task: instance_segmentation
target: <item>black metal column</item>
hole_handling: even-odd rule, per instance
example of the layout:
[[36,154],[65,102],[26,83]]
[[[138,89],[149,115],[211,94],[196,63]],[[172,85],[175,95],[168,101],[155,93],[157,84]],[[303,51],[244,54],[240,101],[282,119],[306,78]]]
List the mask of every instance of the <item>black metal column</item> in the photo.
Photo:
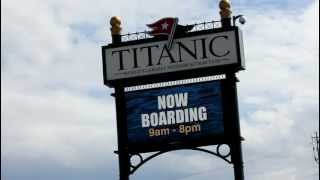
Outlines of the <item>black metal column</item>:
[[118,148],[119,164],[120,180],[129,180],[130,170],[130,162],[128,148],[127,126],[126,121],[125,104],[124,87],[115,87],[116,108],[117,123],[118,143]]
[[121,35],[112,35],[112,43],[115,44],[116,43],[120,43],[121,41]]
[[222,27],[227,28],[227,27],[231,27],[231,18],[221,18],[221,23]]
[[235,114],[231,116],[232,118],[232,130],[231,149],[231,159],[234,166],[234,172],[235,180],[244,180],[243,162],[242,151],[241,143],[242,139],[240,130],[239,113],[238,108],[237,89],[236,85],[237,79],[234,73],[227,73],[226,75],[227,81],[229,85],[228,87],[230,87],[229,97],[228,97],[230,105],[229,107],[231,111],[235,113]]
[[[125,101],[125,97],[124,86],[120,84],[116,84],[118,85],[115,85],[115,90],[116,112],[117,129],[118,145],[118,151],[117,153],[119,157],[119,172],[120,180],[129,180],[130,170],[130,159],[128,149],[128,144],[127,125],[126,118]],[[112,44],[116,44],[121,43],[121,21],[120,17],[115,16],[110,19],[110,20],[112,39]]]

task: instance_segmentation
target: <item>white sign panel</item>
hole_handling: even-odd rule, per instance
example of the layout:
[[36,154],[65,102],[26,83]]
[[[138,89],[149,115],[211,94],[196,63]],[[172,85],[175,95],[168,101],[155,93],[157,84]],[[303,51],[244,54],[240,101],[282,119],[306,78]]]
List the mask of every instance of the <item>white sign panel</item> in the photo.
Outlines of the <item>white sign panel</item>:
[[167,46],[167,41],[161,41],[125,46],[114,48],[104,48],[105,58],[105,66],[107,81],[112,80],[117,80],[127,78],[138,77],[186,70],[227,65],[236,64],[242,64],[241,60],[242,50],[242,42],[237,42],[243,38],[238,38],[237,31],[229,31],[225,32],[215,33],[210,34],[193,36],[184,38],[175,39],[170,50]]

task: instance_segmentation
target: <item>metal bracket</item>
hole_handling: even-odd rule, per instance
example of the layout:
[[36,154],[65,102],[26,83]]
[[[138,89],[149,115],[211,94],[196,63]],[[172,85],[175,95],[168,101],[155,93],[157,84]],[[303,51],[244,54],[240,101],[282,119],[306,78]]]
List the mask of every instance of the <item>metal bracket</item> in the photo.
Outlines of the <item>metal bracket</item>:
[[[157,152],[145,158],[141,155],[141,153],[134,154],[130,154],[129,156],[130,162],[130,174],[132,174],[139,168],[144,164],[150,160],[160,155],[171,151],[182,150],[194,150],[203,152],[208,153],[212,155],[216,156],[222,159],[227,162],[227,163],[232,164],[231,158],[228,157],[231,157],[231,150],[230,145],[224,144],[218,144],[216,148],[216,152],[211,151],[203,148],[199,148],[181,149],[174,149],[162,151]],[[221,147],[224,145],[228,146],[229,151],[228,152],[224,154],[221,151]],[[137,157],[139,158],[139,162],[137,164],[133,164],[132,159],[132,158]]]

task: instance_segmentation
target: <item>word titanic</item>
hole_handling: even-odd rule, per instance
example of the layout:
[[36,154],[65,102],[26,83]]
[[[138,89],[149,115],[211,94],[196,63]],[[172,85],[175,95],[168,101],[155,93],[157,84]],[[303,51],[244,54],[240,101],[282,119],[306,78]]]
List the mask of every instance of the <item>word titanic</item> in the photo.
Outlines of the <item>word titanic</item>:
[[178,94],[173,94],[158,96],[158,108],[159,112],[153,112],[146,114],[141,114],[141,123],[142,127],[153,127],[167,125],[181,124],[182,123],[188,122],[207,121],[207,110],[204,106],[188,108],[183,108],[188,106],[188,93],[176,93]]
[[145,67],[158,66],[165,64],[171,64],[184,62],[187,59],[202,60],[207,59],[212,57],[221,58],[229,55],[231,51],[225,45],[221,47],[221,44],[230,44],[233,40],[227,35],[219,35],[219,36],[199,38],[190,40],[185,42],[181,41],[177,41],[173,44],[174,48],[169,49],[166,44],[151,44],[143,46],[137,46],[130,48],[123,48],[116,50],[111,51],[111,56],[114,61],[118,62],[116,67],[120,71],[131,69],[136,69]]

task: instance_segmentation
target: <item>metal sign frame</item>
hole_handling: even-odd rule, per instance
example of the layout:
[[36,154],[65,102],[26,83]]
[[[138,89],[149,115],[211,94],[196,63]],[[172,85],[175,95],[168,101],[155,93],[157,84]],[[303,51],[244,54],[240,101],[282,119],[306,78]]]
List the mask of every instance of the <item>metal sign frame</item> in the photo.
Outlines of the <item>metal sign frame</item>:
[[197,77],[219,74],[227,72],[236,72],[245,68],[244,62],[243,47],[240,43],[242,41],[241,30],[236,26],[232,26],[227,28],[222,28],[212,29],[200,31],[190,32],[186,34],[181,34],[176,35],[175,39],[178,39],[188,37],[194,37],[198,36],[231,31],[235,33],[237,61],[237,63],[218,66],[213,66],[194,69],[163,73],[150,75],[127,78],[112,80],[108,80],[107,73],[107,67],[106,69],[108,59],[106,57],[106,49],[122,47],[142,44],[154,42],[159,42],[167,40],[163,37],[158,37],[146,39],[124,42],[113,43],[106,46],[102,46],[103,75],[104,79],[104,84],[110,87],[115,87],[119,85],[128,86],[133,86],[143,84],[155,83],[159,82],[176,80]]
[[[119,160],[120,180],[129,180],[129,176],[135,172],[139,168],[144,164],[150,160],[164,153],[172,151],[179,150],[187,149],[200,151],[208,153],[218,157],[229,163],[234,165],[235,180],[243,180],[243,165],[242,154],[241,141],[245,139],[241,138],[240,132],[239,115],[238,108],[237,91],[236,84],[238,81],[234,73],[227,73],[224,82],[225,86],[224,93],[229,96],[224,97],[228,103],[224,104],[224,108],[227,109],[226,117],[224,118],[228,119],[225,123],[227,126],[227,134],[226,138],[221,139],[211,144],[214,145],[218,145],[216,151],[216,152],[211,151],[194,146],[169,147],[169,148],[164,147],[154,154],[146,158],[142,157],[141,153],[145,153],[146,151],[139,149],[133,150],[133,151],[129,149],[128,141],[128,137],[125,108],[125,87],[122,86],[115,88],[116,107],[117,123],[118,145],[118,150],[114,152],[119,155]],[[219,148],[224,144],[229,145],[230,151],[227,155],[223,155],[219,152]],[[135,165],[131,162],[131,158],[135,156],[139,156],[140,160],[139,164]]]
[[[221,92],[221,101],[223,112],[223,121],[224,131],[223,135],[219,136],[211,137],[206,137],[198,141],[189,141],[177,142],[174,144],[159,143],[157,144],[155,143],[146,145],[142,144],[130,144],[128,141],[128,149],[129,153],[141,153],[159,151],[165,151],[173,149],[182,149],[191,148],[210,145],[229,144],[232,139],[231,133],[232,129],[232,117],[230,117],[230,114],[235,114],[234,110],[229,108],[230,104],[228,97],[232,96],[232,92],[228,91],[230,85],[228,84],[226,79],[222,79],[220,80],[213,80],[215,81],[219,81],[221,89],[220,94]],[[176,85],[168,87],[163,87],[166,88],[173,88],[185,86],[191,86],[200,85],[206,83],[210,83],[213,81],[206,81],[204,82],[198,82],[190,84],[186,84]],[[156,89],[148,89],[146,90],[140,90],[135,92],[141,93],[144,92],[153,91]],[[157,88],[162,90],[163,88]],[[124,123],[126,123],[130,120],[128,120]],[[128,92],[131,93],[133,92]]]
[[[119,157],[120,180],[129,180],[129,176],[145,163],[151,159],[166,152],[183,149],[196,150],[212,154],[223,159],[234,166],[234,174],[235,180],[244,180],[242,152],[241,142],[243,139],[240,132],[239,114],[238,110],[237,89],[236,84],[238,81],[235,75],[236,72],[244,69],[241,59],[243,56],[243,51],[239,45],[237,46],[238,64],[215,67],[202,68],[183,71],[173,72],[162,74],[116,80],[107,80],[106,71],[106,63],[105,48],[117,47],[130,45],[138,43],[155,42],[165,40],[162,38],[155,38],[140,40],[125,42],[121,42],[121,35],[116,31],[121,30],[120,24],[122,23],[116,18],[111,21],[112,28],[111,29],[113,38],[112,41],[114,43],[102,47],[103,69],[104,84],[115,89],[115,93],[111,96],[115,97],[116,106],[118,145],[118,150],[114,152],[117,153]],[[146,158],[143,158],[140,153],[145,153],[142,149],[133,150],[128,148],[128,137],[125,108],[125,87],[155,83],[176,80],[209,76],[218,74],[226,74],[226,79],[224,80],[225,88],[223,93],[226,94],[224,101],[229,103],[223,103],[224,108],[226,111],[225,116],[227,128],[224,130],[228,131],[226,137],[212,143],[217,145],[217,152],[213,152],[208,150],[195,147],[197,144],[182,146],[184,147],[172,147],[160,149],[160,151]],[[222,28],[188,33],[179,35],[175,38],[180,38],[195,35],[199,35],[209,33],[229,31],[240,31],[235,25],[231,26],[230,7],[227,0],[221,0],[220,5],[221,13],[221,20]],[[218,152],[222,144],[228,144],[230,151],[226,156]],[[140,158],[140,162],[136,165],[132,165],[131,158],[136,155]],[[237,35],[237,42],[242,41],[241,37]]]

